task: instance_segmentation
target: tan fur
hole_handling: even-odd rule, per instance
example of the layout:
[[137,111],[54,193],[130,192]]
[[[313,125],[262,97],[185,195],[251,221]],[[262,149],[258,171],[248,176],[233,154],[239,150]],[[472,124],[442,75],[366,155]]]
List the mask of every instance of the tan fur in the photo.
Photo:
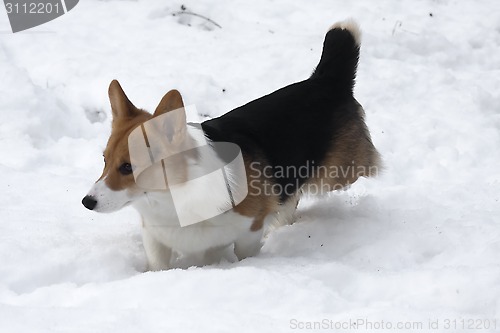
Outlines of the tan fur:
[[[113,115],[112,132],[104,154],[106,162],[103,173],[99,180],[106,176],[105,183],[113,190],[139,190],[135,183],[133,175],[123,175],[118,172],[119,166],[125,162],[130,163],[130,158],[128,148],[128,136],[134,129],[152,118],[163,114],[169,111],[184,107],[181,95],[177,90],[171,90],[161,100],[153,115],[135,107],[129,100],[118,82],[115,80],[110,83],[109,94]],[[258,179],[260,181],[248,184],[249,195],[239,204],[233,210],[244,216],[255,218],[250,230],[257,231],[263,227],[265,217],[278,209],[279,200],[277,196],[265,195],[264,184],[270,184],[268,180],[263,177],[259,177],[259,172],[250,167],[250,163],[256,162],[245,156],[244,161],[247,174],[247,181]],[[187,178],[186,169],[181,167],[186,161],[175,161],[175,166],[179,171],[180,178]],[[175,121],[176,127],[186,121],[181,118]]]
[[[305,187],[313,185],[325,192],[337,190],[354,183],[359,177],[375,176],[380,166],[380,158],[371,141],[369,133],[363,120],[365,111],[359,106],[359,117],[344,125],[340,133],[335,138],[331,145],[331,149],[317,166],[317,170],[304,185]],[[106,176],[105,183],[113,190],[141,191],[135,183],[133,175],[122,175],[118,169],[122,163],[131,163],[128,148],[128,137],[131,131],[145,122],[155,117],[184,106],[180,93],[176,90],[169,91],[162,99],[153,115],[135,107],[128,99],[117,81],[113,81],[110,86],[109,93],[113,114],[112,133],[104,153],[106,163],[101,179]],[[263,227],[266,216],[277,212],[280,207],[279,196],[265,191],[272,185],[272,180],[265,177],[264,173],[249,166],[256,160],[243,153],[245,168],[247,173],[248,195],[241,203],[234,207],[234,211],[241,215],[253,218],[251,231],[258,231]],[[172,161],[167,167],[177,169],[180,178],[188,178],[187,172],[186,161],[183,159]],[[181,128],[185,121],[185,113],[175,113],[174,126]],[[267,165],[262,158],[260,165]]]
[[180,93],[176,90],[171,90],[166,94],[164,96],[157,107],[154,113],[154,117],[165,113],[174,110],[185,107]]
[[[123,163],[130,163],[130,157],[128,145],[128,138],[130,133],[136,128],[152,118],[184,106],[180,93],[176,90],[169,91],[162,99],[153,115],[143,110],[136,108],[130,101],[117,81],[113,80],[110,85],[108,90],[112,111],[113,118],[112,125],[112,132],[104,152],[105,166],[102,174],[98,181],[105,177],[105,183],[111,189],[116,191],[126,189],[130,191],[140,191],[135,182],[133,175],[122,175],[118,170]],[[187,177],[185,168],[179,168],[183,170],[180,174]],[[186,121],[181,119],[180,121]]]
[[[359,104],[359,118],[353,120],[349,123],[344,124],[341,131],[331,144],[331,149],[317,166],[311,178],[304,184],[303,188],[320,189],[314,194],[324,194],[330,191],[340,190],[352,184],[360,177],[371,177],[377,175],[381,167],[380,157],[371,140],[369,132],[364,122],[364,111]],[[263,223],[266,216],[279,211],[279,197],[270,193],[264,193],[266,185],[270,184],[271,180],[264,177],[262,172],[259,178],[259,172],[250,167],[251,160],[245,157],[245,164],[249,186],[249,193],[246,199],[233,209],[238,213],[254,218],[251,230],[256,231],[263,227]],[[299,190],[295,199],[298,203],[301,191]],[[249,183],[257,178],[260,182]],[[266,165],[265,162],[259,165]]]
[[270,181],[264,177],[262,172],[260,172],[254,168],[250,167],[251,163],[256,161],[250,159],[248,156],[244,156],[244,162],[247,176],[248,194],[244,200],[234,208],[234,211],[242,215],[254,218],[251,228],[252,231],[259,231],[263,226],[265,217],[271,213],[277,211],[279,202],[278,196],[268,195],[265,190],[266,184],[270,185]]
[[328,191],[340,190],[347,186],[351,185],[360,177],[369,177],[376,176],[380,170],[381,166],[381,162],[380,157],[371,140],[369,132],[364,122],[364,112],[360,104],[358,111],[361,119],[355,119],[348,123],[344,124],[340,132],[331,144],[331,148],[317,169],[317,171],[306,184],[305,187],[313,185],[317,188],[323,189],[323,192]]
[[119,190],[134,188],[135,184],[134,178],[132,174],[128,175],[122,175],[118,170],[123,163],[130,163],[130,159],[128,145],[128,137],[131,131],[144,122],[151,118],[150,114],[140,110],[138,110],[133,117],[129,119],[114,118],[112,125],[112,132],[104,152],[105,166],[102,174],[98,181],[105,177],[105,182],[109,188],[116,191]]

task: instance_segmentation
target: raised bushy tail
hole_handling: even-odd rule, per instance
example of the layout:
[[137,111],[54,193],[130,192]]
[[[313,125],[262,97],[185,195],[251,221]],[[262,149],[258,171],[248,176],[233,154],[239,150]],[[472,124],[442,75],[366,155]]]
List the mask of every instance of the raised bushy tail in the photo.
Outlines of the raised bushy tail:
[[339,22],[334,24],[327,33],[324,42],[322,55],[319,63],[312,75],[310,79],[325,78],[330,79],[336,83],[340,89],[344,88],[351,92],[354,86],[357,67],[359,57],[361,33],[359,27],[355,21],[350,20]]

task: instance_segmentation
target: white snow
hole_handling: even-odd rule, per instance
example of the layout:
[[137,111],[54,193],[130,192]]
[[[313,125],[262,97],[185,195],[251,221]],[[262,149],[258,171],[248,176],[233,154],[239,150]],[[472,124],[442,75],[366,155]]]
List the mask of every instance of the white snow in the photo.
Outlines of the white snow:
[[[444,0],[274,1],[106,1],[86,0],[60,18],[26,32],[11,34],[6,14],[0,14],[0,190],[0,332],[291,332],[324,319],[339,323],[362,319],[375,323],[422,322],[422,328],[404,331],[470,331],[468,319],[484,325],[482,332],[500,330],[500,152],[500,4],[499,0],[465,1]],[[351,17],[357,20],[364,32],[355,96],[365,108],[374,143],[384,157],[386,172],[376,179],[359,180],[350,190],[300,204],[298,223],[271,232],[260,255],[240,262],[178,270],[146,273],[138,214],[132,209],[101,215],[86,210],[79,202],[103,169],[102,152],[110,131],[110,113],[106,90],[111,79],[118,79],[134,104],[152,111],[166,91],[179,88],[187,104],[195,104],[200,114],[213,117],[283,86],[307,78],[319,60],[324,34],[332,23]],[[213,19],[222,29],[202,19],[185,15],[171,16],[184,4],[189,10]],[[438,321],[438,329],[429,329],[429,320]],[[309,331],[331,330],[317,326]]]

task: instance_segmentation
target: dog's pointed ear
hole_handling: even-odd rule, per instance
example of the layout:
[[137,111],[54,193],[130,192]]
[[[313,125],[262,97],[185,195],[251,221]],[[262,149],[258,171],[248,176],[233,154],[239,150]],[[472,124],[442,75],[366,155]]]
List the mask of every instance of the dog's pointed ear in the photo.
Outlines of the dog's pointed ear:
[[184,107],[184,105],[182,97],[179,91],[175,90],[170,90],[169,92],[165,94],[156,109],[153,116],[155,117],[170,111],[182,108]]
[[110,84],[108,91],[111,107],[112,111],[113,119],[122,118],[128,118],[133,117],[138,114],[138,109],[130,101],[124,92],[122,88],[117,80],[113,80]]
[[186,114],[181,94],[176,90],[171,90],[162,98],[153,115],[153,119],[161,119],[162,130],[167,136],[171,144],[181,144],[184,140],[187,130]]

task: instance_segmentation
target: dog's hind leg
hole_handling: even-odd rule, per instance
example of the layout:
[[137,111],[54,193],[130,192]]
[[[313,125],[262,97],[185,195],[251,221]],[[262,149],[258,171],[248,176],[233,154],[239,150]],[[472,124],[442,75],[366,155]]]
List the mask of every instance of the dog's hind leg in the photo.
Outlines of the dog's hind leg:
[[234,251],[239,260],[240,260],[257,255],[259,253],[262,246],[262,241],[261,243],[264,228],[260,228],[259,230],[253,231],[249,230],[243,233],[235,242]]
[[291,225],[295,221],[296,217],[296,212],[300,199],[302,193],[300,189],[294,196],[289,198],[287,201],[280,205],[278,210],[276,214],[276,218],[278,222],[278,226],[287,225]]
[[275,212],[271,221],[267,227],[265,233],[266,237],[269,233],[278,228],[285,225],[290,225],[294,223],[296,219],[296,211],[302,194],[302,190],[299,190],[295,195],[289,198],[283,203],[278,205],[278,210]]

